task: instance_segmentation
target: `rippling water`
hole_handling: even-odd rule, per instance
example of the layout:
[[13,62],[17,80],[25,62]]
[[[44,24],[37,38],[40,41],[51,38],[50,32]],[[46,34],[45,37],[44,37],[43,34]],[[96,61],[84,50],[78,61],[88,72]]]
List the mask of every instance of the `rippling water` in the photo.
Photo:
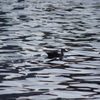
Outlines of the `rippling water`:
[[[0,100],[59,100],[100,100],[100,0],[92,0],[91,1],[85,0],[28,0],[0,0]],[[59,50],[62,48],[69,50],[65,54],[63,61],[46,59],[46,55],[47,57],[46,51]]]

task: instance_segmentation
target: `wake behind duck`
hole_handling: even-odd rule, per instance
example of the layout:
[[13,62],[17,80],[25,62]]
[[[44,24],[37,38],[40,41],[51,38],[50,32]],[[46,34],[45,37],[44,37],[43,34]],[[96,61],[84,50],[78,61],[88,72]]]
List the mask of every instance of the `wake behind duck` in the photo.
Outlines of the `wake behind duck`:
[[47,55],[42,56],[39,54],[28,57],[24,56],[9,56],[1,57],[0,62],[1,64],[1,62],[5,63],[3,62],[10,63],[18,63],[19,61],[19,63],[28,61],[29,62],[33,61],[38,63],[39,62],[43,62],[44,63],[52,61],[58,60],[62,61],[64,56],[64,52],[66,52],[66,50],[65,49],[61,49],[59,53],[59,50],[47,51],[45,51]]

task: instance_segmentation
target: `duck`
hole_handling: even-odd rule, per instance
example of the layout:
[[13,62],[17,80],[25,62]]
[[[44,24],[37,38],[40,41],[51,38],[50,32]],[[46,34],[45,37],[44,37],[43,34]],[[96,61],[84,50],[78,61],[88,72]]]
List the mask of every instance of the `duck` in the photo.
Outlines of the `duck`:
[[67,51],[65,49],[61,49],[59,54],[57,50],[46,52],[48,56],[46,57],[50,59],[59,57],[59,60],[62,60],[64,55],[64,51],[65,52]]

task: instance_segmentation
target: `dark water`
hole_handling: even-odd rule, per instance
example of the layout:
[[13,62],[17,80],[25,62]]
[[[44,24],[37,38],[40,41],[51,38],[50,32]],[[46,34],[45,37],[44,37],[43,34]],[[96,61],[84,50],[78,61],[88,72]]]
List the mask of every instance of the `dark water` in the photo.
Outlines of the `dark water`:
[[[0,100],[100,100],[100,0],[0,0]],[[56,60],[52,61],[46,58],[46,51],[55,50],[61,50],[59,49],[64,48],[68,50],[65,54],[63,61]]]

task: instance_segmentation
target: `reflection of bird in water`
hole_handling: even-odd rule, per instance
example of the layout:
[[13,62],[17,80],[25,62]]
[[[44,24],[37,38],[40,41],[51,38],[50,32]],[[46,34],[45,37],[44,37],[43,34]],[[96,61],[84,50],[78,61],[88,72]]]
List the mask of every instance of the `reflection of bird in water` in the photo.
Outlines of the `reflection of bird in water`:
[[62,60],[64,55],[64,53],[66,50],[65,49],[61,49],[60,53],[59,54],[57,50],[53,51],[46,52],[48,56],[48,58],[52,59],[53,58],[59,57],[60,60]]

